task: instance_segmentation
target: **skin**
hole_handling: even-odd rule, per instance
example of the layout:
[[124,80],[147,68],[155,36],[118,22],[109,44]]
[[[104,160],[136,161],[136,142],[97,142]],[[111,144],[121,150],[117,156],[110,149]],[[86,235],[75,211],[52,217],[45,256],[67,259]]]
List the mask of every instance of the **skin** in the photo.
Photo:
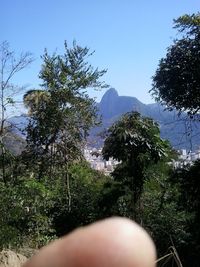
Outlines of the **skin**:
[[51,244],[43,248],[22,267],[151,267],[155,266],[156,253],[154,245],[148,234],[138,225],[130,220],[122,218],[111,218],[93,224],[88,226],[77,229],[68,235],[51,243]]

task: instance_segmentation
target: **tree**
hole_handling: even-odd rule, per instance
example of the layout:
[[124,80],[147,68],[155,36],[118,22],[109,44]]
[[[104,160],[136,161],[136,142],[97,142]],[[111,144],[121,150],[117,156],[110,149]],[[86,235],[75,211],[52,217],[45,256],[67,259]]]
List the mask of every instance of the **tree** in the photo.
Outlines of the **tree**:
[[89,87],[101,88],[105,86],[104,82],[100,82],[99,79],[105,72],[105,70],[101,71],[97,69],[94,70],[93,67],[86,62],[86,58],[91,55],[88,48],[83,48],[79,46],[74,42],[72,48],[68,48],[66,41],[65,43],[65,52],[63,56],[53,54],[51,57],[46,50],[43,58],[44,62],[40,73],[40,77],[43,81],[43,88],[39,90],[32,90],[27,92],[24,96],[24,103],[30,109],[31,118],[28,129],[28,135],[27,140],[29,145],[36,154],[48,154],[50,150],[56,153],[64,153],[63,158],[64,158],[71,153],[67,154],[66,147],[73,144],[73,148],[71,154],[77,150],[79,144],[85,137],[90,127],[95,124],[96,114],[96,108],[93,100],[87,95],[86,90]]
[[[29,124],[27,128],[27,137],[28,149],[34,162],[34,171],[35,175],[40,181],[44,174],[49,176],[49,179],[54,179],[56,172],[56,176],[62,175],[65,181],[65,185],[68,189],[68,206],[71,207],[71,194],[70,190],[68,170],[70,162],[81,159],[82,155],[83,144],[91,126],[96,125],[96,106],[93,99],[88,96],[87,89],[94,88],[102,88],[106,86],[100,79],[106,71],[95,69],[87,62],[87,58],[92,55],[87,47],[83,48],[78,45],[74,42],[70,49],[65,41],[65,51],[63,55],[58,55],[55,53],[51,56],[45,49],[42,68],[39,76],[43,81],[42,88],[38,90],[32,90],[26,93],[24,97],[25,104],[29,107],[31,116]],[[29,166],[32,165],[28,161]]]
[[98,201],[101,195],[103,184],[110,178],[91,168],[87,162],[82,161],[82,162],[69,165],[69,172],[71,188],[71,194],[73,200],[71,204],[71,209],[69,210],[66,204],[66,188],[59,182],[57,188],[53,185],[52,188],[55,193],[55,204],[53,208],[50,213],[53,218],[53,223],[56,233],[58,237],[62,236],[78,227],[94,222],[99,219],[101,212],[99,209],[99,203]]
[[166,105],[169,110],[176,108],[179,112],[186,111],[190,116],[199,113],[200,107],[200,33],[200,13],[190,15],[185,15],[180,17],[174,21],[175,27],[181,35],[181,38],[175,41],[167,50],[166,56],[160,60],[158,68],[153,78],[153,86],[150,91],[157,101],[164,105]]
[[4,138],[6,134],[9,124],[8,119],[11,109],[9,108],[16,103],[15,98],[18,93],[25,88],[14,85],[12,81],[16,74],[28,66],[33,60],[32,56],[29,52],[21,53],[19,57],[16,57],[14,52],[10,50],[8,42],[5,41],[0,44],[0,151],[1,157],[0,161],[2,169],[1,177],[6,184],[6,172],[5,168],[6,156],[6,149],[4,145]]
[[[105,141],[102,153],[105,160],[107,160],[112,157],[120,162],[112,174],[116,181],[121,181],[121,192],[123,186],[128,187],[129,192],[131,192],[131,207],[134,208],[140,199],[143,189],[144,182],[146,178],[145,173],[146,169],[152,164],[154,164],[167,157],[167,152],[169,149],[168,143],[160,138],[158,125],[151,119],[146,117],[142,117],[138,112],[131,112],[126,114],[113,125],[108,131],[108,135]],[[125,189],[124,192],[128,190]]]
[[192,166],[188,165],[182,168],[176,169],[173,174],[171,178],[171,183],[175,185],[179,188],[179,200],[178,198],[179,211],[183,211],[187,213],[189,218],[187,222],[187,230],[188,236],[187,243],[183,244],[181,253],[185,261],[191,266],[197,266],[199,262],[200,258],[199,254],[200,250],[200,243],[199,245],[200,235],[199,225],[200,223],[200,160],[197,160]]
[[[162,258],[162,256],[166,255],[172,246],[174,246],[178,252],[182,262],[183,260],[183,255],[180,253],[185,243],[187,242],[188,238],[187,224],[191,217],[184,209],[180,209],[180,205],[179,200],[180,192],[179,188],[175,183],[171,181],[171,177],[174,171],[173,165],[169,164],[166,164],[166,162],[159,162],[158,164],[150,166],[147,171],[147,175],[149,179],[145,181],[143,193],[141,198],[142,206],[142,214],[141,216],[143,225],[148,231],[151,235],[154,241],[157,248],[158,258]],[[162,264],[157,266],[163,266],[165,261],[169,262],[165,266],[172,266],[169,261],[170,258],[163,258]]]

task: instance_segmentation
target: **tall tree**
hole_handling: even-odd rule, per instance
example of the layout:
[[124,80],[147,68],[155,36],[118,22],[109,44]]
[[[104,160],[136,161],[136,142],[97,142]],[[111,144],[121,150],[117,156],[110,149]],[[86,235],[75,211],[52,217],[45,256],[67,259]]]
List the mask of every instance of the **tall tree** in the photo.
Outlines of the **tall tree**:
[[4,145],[4,139],[7,129],[6,129],[9,125],[7,120],[11,111],[11,106],[15,104],[16,100],[15,98],[18,93],[25,88],[17,86],[13,84],[13,79],[17,73],[21,71],[29,65],[33,60],[32,56],[29,52],[21,53],[18,58],[12,50],[11,51],[7,41],[5,41],[0,44],[0,144],[1,164],[2,170],[1,177],[6,184],[5,164],[6,158],[6,149]]
[[146,178],[145,173],[146,169],[152,164],[156,163],[163,158],[167,157],[167,153],[169,149],[168,143],[160,138],[158,125],[151,119],[147,117],[142,117],[138,112],[131,112],[126,114],[113,125],[108,131],[108,136],[105,141],[102,153],[104,158],[107,160],[112,157],[120,162],[112,174],[116,181],[122,181],[122,186],[128,187],[131,190],[132,208],[136,205],[140,198],[143,190],[144,182]]
[[175,40],[173,44],[168,48],[166,56],[160,60],[158,68],[153,78],[153,88],[150,90],[155,99],[164,105],[169,109],[175,108],[181,112],[186,111],[190,115],[198,114],[200,109],[200,38],[200,13],[191,15],[185,15],[180,17],[174,21],[174,26],[178,31],[180,35],[179,39]]
[[95,69],[87,62],[88,57],[92,55],[87,47],[82,48],[74,42],[70,49],[65,41],[65,51],[63,55],[58,55],[55,53],[50,56],[46,50],[43,56],[43,62],[41,71],[39,76],[43,81],[41,90],[29,91],[24,98],[25,102],[30,108],[31,119],[27,129],[27,137],[28,147],[32,154],[35,162],[37,176],[40,180],[44,174],[48,174],[50,178],[53,177],[55,170],[62,169],[64,172],[70,207],[70,190],[69,186],[68,165],[72,160],[78,160],[82,155],[82,145],[86,137],[91,126],[95,125],[96,121],[96,107],[93,99],[88,96],[87,89],[96,88],[101,88],[107,86],[100,79],[106,71]]

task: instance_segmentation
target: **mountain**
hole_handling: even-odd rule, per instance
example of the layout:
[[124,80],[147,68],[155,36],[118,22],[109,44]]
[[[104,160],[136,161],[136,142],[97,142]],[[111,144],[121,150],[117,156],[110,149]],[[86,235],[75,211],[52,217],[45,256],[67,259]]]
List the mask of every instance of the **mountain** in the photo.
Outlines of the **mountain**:
[[113,88],[110,88],[103,96],[99,105],[98,104],[99,112],[102,116],[104,120],[108,119],[112,119],[116,117],[118,117],[126,112],[133,110],[137,111],[142,114],[146,113],[146,105],[140,102],[137,98],[133,97],[123,96],[119,96],[117,91]]
[[[98,110],[98,112],[102,119],[102,126],[93,128],[90,132],[90,135],[88,139],[89,143],[93,146],[102,146],[103,142],[99,134],[105,129],[109,127],[118,119],[124,114],[131,111],[136,111],[140,113],[144,116],[150,117],[158,123],[160,128],[161,137],[169,140],[172,145],[175,149],[181,149],[194,150],[200,147],[200,142],[200,123],[189,120],[185,114],[178,116],[178,114],[175,110],[171,111],[164,110],[164,107],[157,103],[149,104],[145,104],[138,100],[137,98],[128,96],[119,96],[117,91],[113,88],[106,91],[101,100],[100,103],[96,103]],[[28,123],[29,117],[26,115],[19,116],[13,117],[8,121],[12,124],[11,131],[14,135],[13,137],[19,136],[23,139],[25,139],[24,130]],[[21,144],[23,143],[21,140]]]
[[102,117],[102,126],[94,129],[93,128],[92,135],[94,139],[94,135],[106,128],[107,128],[121,116],[127,112],[136,111],[140,113],[144,116],[150,117],[158,123],[160,127],[161,137],[169,140],[173,147],[177,149],[185,148],[189,150],[197,149],[200,145],[200,140],[199,136],[200,130],[200,123],[196,122],[187,119],[185,114],[178,116],[178,114],[175,110],[171,111],[164,110],[164,107],[157,103],[149,104],[145,104],[139,101],[137,98],[128,96],[119,96],[117,91],[113,88],[110,88],[103,96],[101,100],[97,105],[99,113]]

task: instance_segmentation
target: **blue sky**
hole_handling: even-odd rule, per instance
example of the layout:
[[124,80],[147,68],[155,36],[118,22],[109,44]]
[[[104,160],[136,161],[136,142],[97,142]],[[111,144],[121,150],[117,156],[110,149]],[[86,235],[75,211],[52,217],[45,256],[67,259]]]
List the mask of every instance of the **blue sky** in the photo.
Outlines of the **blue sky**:
[[[144,103],[149,103],[153,102],[148,92],[151,88],[151,78],[157,67],[160,58],[165,56],[167,46],[172,44],[173,39],[177,37],[176,32],[173,28],[173,19],[186,13],[190,14],[200,11],[200,0],[95,0],[5,0],[1,0],[1,14],[0,19],[1,31],[0,42],[7,40],[10,44],[11,48],[18,53],[21,51],[29,51],[33,53],[35,60],[30,67],[22,72],[14,79],[19,85],[26,84],[31,88],[37,87],[41,82],[38,78],[41,62],[40,56],[42,55],[45,47],[50,52],[58,51],[58,53],[62,53],[64,40],[71,44],[74,39],[82,46],[86,46],[95,51],[95,53],[89,61],[96,67],[109,69],[103,79],[111,86],[118,90],[119,95],[125,95],[134,96]],[[105,90],[98,92],[89,92],[91,97],[96,97],[99,101]]]

